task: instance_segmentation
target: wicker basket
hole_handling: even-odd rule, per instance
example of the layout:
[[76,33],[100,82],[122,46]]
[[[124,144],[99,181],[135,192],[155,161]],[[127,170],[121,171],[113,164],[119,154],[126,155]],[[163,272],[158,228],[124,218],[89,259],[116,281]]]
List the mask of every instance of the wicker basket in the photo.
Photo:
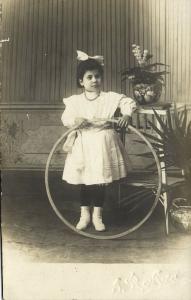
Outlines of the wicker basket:
[[175,228],[182,232],[191,233],[191,202],[184,198],[177,198],[172,201],[172,206],[169,212],[170,212],[171,221]]

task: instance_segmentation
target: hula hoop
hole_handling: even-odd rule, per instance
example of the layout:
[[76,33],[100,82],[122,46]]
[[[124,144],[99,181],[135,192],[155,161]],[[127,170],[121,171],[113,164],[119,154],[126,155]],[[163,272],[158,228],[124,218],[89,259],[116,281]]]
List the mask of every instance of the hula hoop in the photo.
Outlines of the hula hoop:
[[[144,135],[135,128],[129,125],[128,129],[139,136],[147,145],[151,151],[155,160],[157,168],[158,176],[158,185],[157,190],[155,195],[155,199],[152,206],[150,210],[144,218],[131,228],[118,234],[107,236],[109,235],[98,235],[89,233],[79,230],[78,230],[69,222],[65,219],[56,206],[51,195],[49,185],[49,168],[52,157],[57,147],[63,140],[65,138],[69,135],[68,134],[80,127],[79,126],[75,126],[67,131],[56,141],[51,150],[47,160],[45,171],[45,185],[48,198],[49,202],[53,209],[56,214],[61,221],[72,230],[81,235],[86,237],[103,240],[106,240],[119,238],[125,236],[130,233],[131,233],[136,230],[146,222],[151,215],[155,208],[158,202],[159,198],[161,194],[162,182],[162,174],[159,160],[157,155],[151,144],[144,136]],[[115,120],[112,121],[115,122]]]

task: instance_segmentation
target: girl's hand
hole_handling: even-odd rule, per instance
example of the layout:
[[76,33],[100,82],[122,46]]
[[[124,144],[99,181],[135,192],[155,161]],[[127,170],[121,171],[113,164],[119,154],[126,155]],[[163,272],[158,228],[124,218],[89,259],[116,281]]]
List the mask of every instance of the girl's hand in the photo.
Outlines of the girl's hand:
[[82,118],[76,118],[75,121],[75,125],[79,125],[81,127],[79,128],[84,128],[89,126],[89,125],[92,123],[87,120],[88,119]]
[[122,127],[127,127],[129,125],[131,117],[127,115],[123,115],[125,116],[120,117],[117,124],[118,124],[119,127],[124,128]]
[[83,123],[83,122],[87,120],[84,118],[76,118],[75,121],[75,125],[79,125]]

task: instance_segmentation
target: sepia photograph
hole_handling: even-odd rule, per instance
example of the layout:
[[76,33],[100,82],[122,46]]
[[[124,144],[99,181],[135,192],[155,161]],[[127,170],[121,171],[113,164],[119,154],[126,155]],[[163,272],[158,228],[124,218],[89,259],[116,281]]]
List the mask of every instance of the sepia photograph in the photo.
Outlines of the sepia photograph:
[[1,188],[1,299],[6,300],[171,300],[191,300],[191,97],[191,0],[3,0],[0,4],[0,94]]

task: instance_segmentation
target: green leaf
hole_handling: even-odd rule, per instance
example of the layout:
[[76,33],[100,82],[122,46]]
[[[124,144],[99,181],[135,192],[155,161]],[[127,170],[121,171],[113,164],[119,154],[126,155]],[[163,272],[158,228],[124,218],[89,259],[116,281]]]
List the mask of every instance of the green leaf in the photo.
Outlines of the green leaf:
[[187,111],[185,106],[183,113],[183,117],[181,129],[184,135],[185,135],[186,131],[187,121]]
[[190,135],[191,138],[191,120],[188,124],[187,129],[187,135]]
[[126,77],[122,78],[121,80],[122,82],[128,79],[127,75]]
[[151,167],[156,167],[156,162],[155,162],[151,163],[151,164],[146,166],[146,168],[147,170],[153,168]]
[[[151,145],[155,148],[162,148],[163,147],[163,143],[159,143],[151,142]],[[135,142],[146,145],[145,141],[135,140],[134,139]]]
[[152,54],[147,54],[146,61],[150,60],[153,56]]
[[132,74],[139,73],[141,72],[141,68],[139,67],[132,67],[134,68],[126,69],[120,73],[123,75],[128,75]]
[[159,127],[155,126],[155,124],[153,124],[149,119],[148,121],[149,125],[153,128],[158,135],[163,139],[165,139],[166,135],[166,132],[164,132],[157,128]]
[[171,118],[170,109],[167,109],[167,122],[169,130],[172,134],[173,131],[172,120]]
[[146,137],[155,141],[161,144],[162,146],[163,144],[163,140],[162,139],[151,134],[145,133],[147,132],[142,132],[142,134]]
[[181,131],[180,128],[180,120],[178,114],[176,103],[174,105],[174,118],[177,131],[181,132],[179,131]]
[[156,111],[154,108],[153,111],[157,120],[160,125],[162,129],[164,134],[168,135],[168,130],[169,132],[168,127],[165,123],[164,123],[162,119]]
[[166,71],[157,71],[147,70],[147,72],[157,77],[158,77],[162,75],[168,74],[170,72]]
[[152,158],[153,156],[152,152],[146,152],[142,153],[137,153],[134,155],[147,158]]
[[157,63],[153,63],[148,65],[143,68],[148,69],[158,66],[169,66],[163,63],[161,63],[155,62]]
[[181,124],[184,116],[185,111],[185,107],[184,105],[184,110],[179,113],[179,117],[181,122]]

